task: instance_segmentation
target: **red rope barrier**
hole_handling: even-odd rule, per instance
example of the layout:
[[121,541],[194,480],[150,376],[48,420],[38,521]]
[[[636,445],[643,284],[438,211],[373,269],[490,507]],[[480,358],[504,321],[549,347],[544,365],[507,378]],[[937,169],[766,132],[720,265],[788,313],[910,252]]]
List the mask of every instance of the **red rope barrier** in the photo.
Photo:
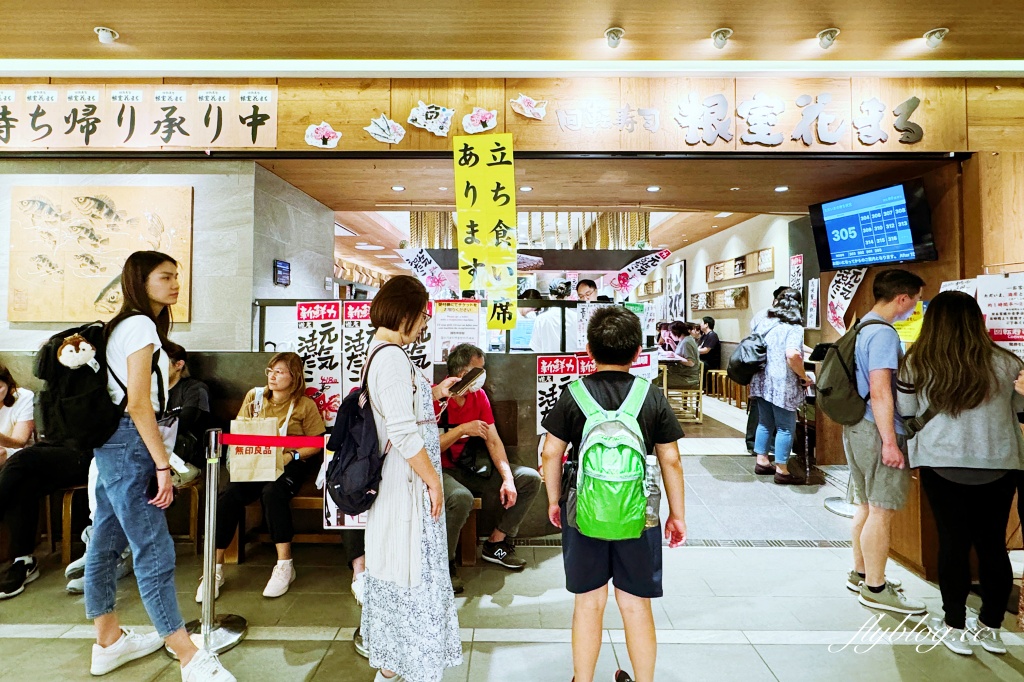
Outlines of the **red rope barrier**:
[[279,447],[286,448],[313,448],[322,449],[324,445],[324,436],[270,436],[264,435],[230,434],[226,433],[221,436],[220,441],[222,445]]

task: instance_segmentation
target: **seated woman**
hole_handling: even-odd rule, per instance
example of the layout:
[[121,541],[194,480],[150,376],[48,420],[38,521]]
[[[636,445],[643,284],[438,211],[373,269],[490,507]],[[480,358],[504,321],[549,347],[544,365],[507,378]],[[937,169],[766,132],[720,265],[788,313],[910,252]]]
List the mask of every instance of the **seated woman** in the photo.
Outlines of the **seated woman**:
[[7,367],[0,363],[0,465],[19,450],[30,444],[34,430],[34,393],[28,389],[20,388]]
[[667,376],[669,389],[695,390],[700,388],[700,372],[699,351],[696,339],[700,331],[698,326],[687,322],[676,321],[671,324],[671,333],[677,342],[674,352],[680,358],[678,362],[668,364]]
[[[216,524],[216,572],[215,599],[224,583],[223,566],[225,551],[233,539],[248,504],[261,499],[265,519],[272,540],[276,545],[278,561],[263,593],[265,597],[279,597],[285,594],[296,576],[292,562],[291,543],[294,533],[290,502],[305,481],[318,473],[320,448],[302,448],[287,452],[289,461],[281,477],[270,483],[231,483],[219,497]],[[297,436],[322,436],[326,430],[323,420],[315,403],[303,394],[306,388],[302,360],[296,353],[286,352],[273,355],[266,370],[268,381],[266,388],[249,390],[237,418],[276,418],[282,435]],[[195,600],[201,603],[203,587],[201,582]],[[256,395],[262,391],[262,400]]]

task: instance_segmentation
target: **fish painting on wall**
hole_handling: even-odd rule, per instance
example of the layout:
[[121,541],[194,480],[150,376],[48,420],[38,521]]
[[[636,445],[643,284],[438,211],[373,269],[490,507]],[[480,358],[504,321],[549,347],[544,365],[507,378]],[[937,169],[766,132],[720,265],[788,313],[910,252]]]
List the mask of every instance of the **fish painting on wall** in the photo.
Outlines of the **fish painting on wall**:
[[175,321],[190,321],[190,299],[193,187],[125,187],[14,187],[11,191],[11,226],[8,319],[13,322],[85,322],[114,317],[122,305],[121,270],[128,255],[139,250],[162,251],[178,261],[181,293],[172,311]]

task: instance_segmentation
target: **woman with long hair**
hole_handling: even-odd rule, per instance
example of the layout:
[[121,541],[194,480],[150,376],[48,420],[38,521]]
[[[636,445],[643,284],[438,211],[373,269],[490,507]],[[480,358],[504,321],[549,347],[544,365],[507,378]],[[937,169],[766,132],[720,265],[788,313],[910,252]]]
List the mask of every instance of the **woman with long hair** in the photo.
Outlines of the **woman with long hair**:
[[368,512],[365,539],[365,592],[360,628],[372,667],[379,669],[375,681],[400,680],[411,682],[440,682],[446,668],[462,664],[462,649],[449,569],[439,438],[432,401],[446,399],[457,377],[451,377],[435,387],[414,365],[402,347],[418,338],[429,320],[427,289],[414,277],[400,276],[390,279],[373,299],[370,314],[375,333],[364,369],[366,386],[377,429],[378,441],[386,454],[378,498]]
[[[909,443],[908,466],[920,469],[920,479],[934,516],[939,536],[939,583],[945,616],[929,618],[928,625],[951,651],[965,655],[972,654],[971,642],[980,643],[988,652],[1006,653],[999,631],[1013,583],[1012,571],[1005,544],[1005,533],[1016,486],[1016,472],[1024,468],[1024,438],[1018,425],[1017,413],[1024,411],[1024,398],[1013,388],[1024,362],[990,340],[980,307],[974,298],[962,292],[941,292],[930,301],[918,340],[909,348],[902,362],[897,385],[897,408],[908,425],[919,430]],[[966,601],[971,589],[970,550],[976,548],[983,606],[978,617],[967,617]]]
[[[803,405],[810,380],[804,368],[803,348],[804,334],[800,292],[788,290],[781,293],[765,317],[752,331],[761,335],[767,346],[767,361],[764,370],[755,375],[750,385],[750,395],[760,398],[754,450],[757,460],[754,471],[759,475],[774,475],[775,484],[793,484],[803,481],[789,472],[787,463],[791,453],[796,422],[796,411]],[[770,435],[774,430],[775,462],[773,467],[768,456]]]
[[[197,649],[185,630],[175,591],[175,552],[164,512],[174,499],[169,460],[174,442],[166,442],[157,421],[167,393],[168,359],[162,349],[171,326],[171,308],[179,296],[178,263],[161,252],[145,251],[130,254],[122,271],[123,307],[106,328],[107,389],[113,404],[126,400],[126,410],[115,433],[93,453],[98,470],[92,538],[88,546],[85,587],[86,616],[94,621],[98,639],[92,650],[91,674],[99,676],[162,648],[165,642],[180,661],[183,682],[233,682],[236,678],[225,670],[214,653]],[[115,610],[117,561],[128,544],[132,549],[140,596],[157,632],[143,636],[122,628]],[[147,492],[155,476],[156,493]]]
[[[274,598],[285,595],[296,578],[291,549],[294,530],[290,503],[304,482],[319,471],[321,448],[307,447],[286,451],[287,463],[281,476],[274,482],[231,482],[219,496],[216,529],[216,561],[214,599],[218,597],[225,581],[223,567],[225,553],[238,529],[247,505],[260,499],[271,540],[275,545],[278,559],[263,593],[263,597]],[[266,368],[267,386],[251,389],[246,395],[238,414],[238,419],[276,418],[279,436],[321,436],[326,430],[322,417],[314,401],[306,395],[303,361],[295,352],[281,352],[271,358]],[[202,601],[203,585],[201,581],[196,596],[197,603]]]

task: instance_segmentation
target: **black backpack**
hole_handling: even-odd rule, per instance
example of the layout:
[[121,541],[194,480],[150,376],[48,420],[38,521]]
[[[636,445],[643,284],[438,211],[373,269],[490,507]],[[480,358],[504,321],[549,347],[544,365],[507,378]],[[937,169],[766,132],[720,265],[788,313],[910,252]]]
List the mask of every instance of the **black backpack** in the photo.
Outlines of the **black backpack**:
[[389,346],[401,347],[396,344],[380,344],[370,353],[362,370],[359,389],[351,392],[342,400],[327,448],[334,453],[326,471],[326,489],[341,512],[347,515],[355,516],[366,512],[376,500],[381,481],[384,460],[391,448],[390,440],[382,451],[380,447],[366,379],[371,361],[380,350]]
[[[111,373],[126,395],[120,404],[113,404],[107,389],[106,334],[104,323],[98,321],[66,330],[51,337],[36,354],[34,375],[47,383],[39,396],[43,424],[42,441],[87,452],[106,443],[116,431],[127,406],[127,389],[118,377]],[[94,361],[73,368],[59,362],[59,351],[65,340],[77,334],[95,349]],[[153,370],[159,374],[157,363],[159,351],[153,355]]]

